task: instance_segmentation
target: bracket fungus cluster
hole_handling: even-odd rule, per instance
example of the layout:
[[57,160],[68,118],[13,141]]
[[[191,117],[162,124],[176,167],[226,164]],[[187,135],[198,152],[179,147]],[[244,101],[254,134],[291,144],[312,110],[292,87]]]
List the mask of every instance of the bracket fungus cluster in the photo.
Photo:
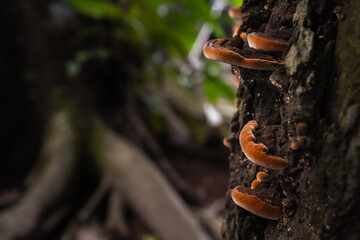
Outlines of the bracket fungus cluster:
[[[269,0],[244,0],[243,6],[236,8],[229,8],[228,15],[236,21],[233,31],[232,38],[215,39],[209,40],[204,44],[203,51],[206,58],[217,61],[227,63],[232,65],[232,72],[237,83],[244,82],[246,88],[246,80],[247,76],[267,76],[269,83],[275,86],[282,91],[286,91],[288,83],[288,77],[285,72],[284,63],[285,58],[290,45],[288,42],[292,33],[291,25],[294,12],[294,7],[292,3],[283,1]],[[283,216],[282,201],[284,197],[275,178],[270,181],[270,176],[264,172],[259,172],[251,184],[251,187],[237,186],[232,190],[231,195],[234,202],[241,207],[256,215],[269,219],[277,220]],[[240,132],[239,141],[242,151],[247,158],[254,163],[262,167],[274,170],[283,170],[288,167],[289,162],[271,151],[262,143],[257,143],[256,138],[253,131],[258,127],[257,121],[252,120],[247,123]],[[224,139],[224,145],[230,147],[229,141]],[[254,71],[263,71],[264,75],[259,74]]]
[[203,52],[205,56],[209,59],[215,60],[246,68],[261,70],[276,70],[284,65],[284,61],[274,55],[268,54],[261,50],[251,49],[252,48],[239,49],[239,47],[232,39],[225,38],[219,39],[210,40],[206,42],[203,48]]
[[[272,193],[271,191],[275,191],[277,190],[262,188],[259,192],[258,188],[261,183],[270,181],[270,176],[264,172],[258,172],[255,179],[251,184],[250,188],[239,186],[236,187],[232,190],[231,195],[234,202],[241,207],[256,215],[269,219],[276,220],[282,217],[283,213],[281,202],[281,197],[275,197],[276,192]],[[275,170],[282,170],[288,167],[288,161],[280,157],[267,155],[268,149],[263,143],[255,143],[256,138],[252,131],[259,125],[253,120],[247,123],[243,128],[240,134],[239,139],[240,145],[246,157],[254,163],[263,167]]]
[[[258,70],[266,70],[273,71],[283,69],[284,65],[284,54],[289,49],[289,44],[286,40],[271,35],[271,34],[264,32],[256,32],[246,26],[243,22],[247,22],[252,15],[246,10],[246,6],[238,8],[230,8],[228,11],[228,15],[236,21],[233,33],[232,38],[216,39],[210,40],[206,42],[203,48],[203,51],[206,58],[231,64],[239,67]],[[268,6],[264,14],[268,16],[270,6]],[[265,5],[261,12],[264,12]],[[277,84],[278,88],[281,85]],[[261,18],[263,16],[257,16]]]

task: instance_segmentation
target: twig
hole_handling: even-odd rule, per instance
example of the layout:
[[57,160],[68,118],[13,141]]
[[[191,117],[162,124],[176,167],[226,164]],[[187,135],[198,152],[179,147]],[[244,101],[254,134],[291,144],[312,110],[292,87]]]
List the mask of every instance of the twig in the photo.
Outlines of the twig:
[[129,230],[127,226],[126,222],[124,218],[125,217],[124,208],[124,200],[121,194],[119,186],[118,187],[116,183],[114,183],[110,192],[109,203],[107,217],[105,225],[107,229],[115,231],[118,234],[125,238],[129,237]]
[[192,190],[190,186],[182,179],[178,173],[173,167],[166,156],[164,154],[160,147],[157,143],[155,138],[151,134],[145,125],[140,119],[134,111],[130,116],[131,121],[137,131],[138,135],[142,137],[144,143],[156,156],[161,168],[163,169],[165,174],[174,185],[189,198],[197,203],[199,202],[199,200]]
[[94,210],[102,198],[108,190],[111,184],[111,179],[109,175],[105,173],[105,174],[102,178],[100,184],[94,193],[86,204],[79,213],[77,219],[77,220],[81,222],[84,221],[89,218],[90,214],[93,213]]
[[72,239],[76,232],[79,224],[86,221],[94,210],[98,204],[109,188],[111,183],[110,175],[109,174],[105,174],[104,176],[103,174],[101,181],[99,185],[93,194],[82,209],[78,213],[76,218],[71,221],[68,225],[62,237],[61,236],[61,240],[68,240]]

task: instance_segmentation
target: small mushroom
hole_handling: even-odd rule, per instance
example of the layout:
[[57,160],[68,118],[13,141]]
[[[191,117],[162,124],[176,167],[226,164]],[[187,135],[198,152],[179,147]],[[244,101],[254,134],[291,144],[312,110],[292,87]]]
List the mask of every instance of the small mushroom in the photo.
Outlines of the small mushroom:
[[277,220],[283,216],[283,212],[281,206],[274,205],[259,198],[258,196],[251,194],[251,189],[247,189],[243,187],[237,186],[232,190],[231,195],[233,200],[237,205],[254,214],[261,217],[273,220]]
[[280,70],[276,70],[270,75],[269,79],[272,84],[277,87],[284,90],[285,91],[287,90],[287,86],[289,81],[287,76],[286,73],[287,72],[283,72]]
[[255,189],[256,187],[260,185],[261,182],[268,182],[270,177],[269,176],[267,173],[263,172],[258,172],[256,176],[256,179],[252,181],[251,185],[251,189]]
[[247,33],[244,32],[240,33],[240,35],[241,39],[245,42],[247,42]]
[[229,17],[234,19],[239,20],[243,19],[244,15],[244,13],[242,13],[241,8],[230,8],[229,7],[228,12]]
[[266,4],[265,6],[264,4],[264,9],[267,10],[271,10],[271,8],[270,4]]
[[232,36],[233,37],[237,36],[239,34],[240,30],[241,24],[235,24],[233,28],[234,28],[234,30]]
[[223,141],[223,145],[228,148],[231,148],[231,145],[227,138],[224,138]]
[[303,135],[307,134],[309,128],[308,124],[303,122],[300,122],[296,124],[296,134],[299,135]]
[[307,146],[307,141],[305,137],[303,136],[298,136],[294,137],[290,137],[290,148],[293,150],[302,150],[306,148]]
[[268,174],[264,172],[258,172],[256,176],[256,179],[260,181],[261,182],[265,182],[269,181],[269,177],[270,178]]
[[275,70],[283,66],[284,62],[275,58],[274,56],[265,53],[261,51],[251,50],[250,48],[244,49],[240,49],[232,43],[230,39],[223,38],[225,39],[220,39],[210,40],[206,42],[203,48],[203,52],[206,58],[227,63],[234,65],[239,66],[246,68],[262,70]]
[[281,52],[287,50],[289,46],[288,42],[282,39],[275,38],[267,34],[259,32],[253,32],[249,34],[248,33],[247,39],[250,47],[256,49],[260,49],[266,51],[279,51]]
[[287,168],[289,163],[284,159],[280,157],[267,155],[268,149],[265,145],[261,143],[257,144],[253,141],[256,139],[252,132],[258,125],[256,121],[252,120],[247,123],[243,128],[240,134],[239,139],[240,145],[246,157],[251,161],[258,165],[275,170],[281,170]]
[[256,187],[260,185],[261,181],[257,179],[256,179],[252,181],[251,185],[251,189],[255,189]]

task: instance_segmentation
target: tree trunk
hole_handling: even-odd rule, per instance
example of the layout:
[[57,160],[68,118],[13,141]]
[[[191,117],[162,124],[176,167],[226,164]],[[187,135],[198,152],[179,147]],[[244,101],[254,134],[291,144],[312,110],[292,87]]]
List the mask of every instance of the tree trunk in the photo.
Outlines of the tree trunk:
[[[272,6],[270,16],[259,18],[264,5],[272,1],[252,1],[248,0],[243,3],[245,12],[249,14],[242,24],[254,31],[261,31],[265,23],[274,24],[274,17],[279,22],[288,15],[292,16],[291,36],[288,40],[291,46],[285,60],[286,75],[275,87],[268,79],[272,72],[240,68],[241,82],[238,89],[237,111],[232,120],[229,141],[232,145],[229,159],[230,169],[230,181],[227,197],[225,218],[222,233],[224,239],[360,239],[359,216],[360,209],[359,204],[360,133],[359,122],[360,98],[360,50],[359,45],[360,27],[360,1],[328,1],[322,0],[276,1]],[[231,191],[236,185],[247,186],[255,179],[256,172],[264,170],[268,172],[272,180],[281,186],[273,194],[281,195],[284,216],[278,220],[268,220],[257,216],[237,206],[231,199]],[[289,167],[282,171],[269,170],[254,164],[246,159],[239,144],[239,134],[244,125],[253,118],[261,125],[254,133],[271,151],[289,161]],[[274,130],[272,137],[266,136],[266,129]],[[283,11],[280,17],[281,7]],[[257,21],[253,20],[257,16]]]

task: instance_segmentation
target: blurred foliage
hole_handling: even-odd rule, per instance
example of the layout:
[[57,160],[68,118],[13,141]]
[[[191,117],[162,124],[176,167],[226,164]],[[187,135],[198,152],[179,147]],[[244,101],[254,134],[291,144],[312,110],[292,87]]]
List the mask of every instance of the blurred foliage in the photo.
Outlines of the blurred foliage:
[[71,5],[81,13],[91,18],[98,19],[107,19],[111,21],[120,21],[125,24],[118,29],[114,29],[117,37],[124,37],[132,41],[150,46],[160,45],[165,46],[168,52],[172,54],[178,54],[185,57],[191,48],[202,23],[206,22],[212,26],[216,37],[223,37],[224,33],[217,19],[210,14],[210,4],[205,0],[176,0],[141,0],[121,1],[115,2],[103,0],[67,0]]
[[[115,1],[104,0],[65,0],[76,10],[83,15],[94,20],[110,22],[112,27],[111,34],[114,40],[127,41],[137,46],[147,66],[139,74],[142,79],[146,79],[147,83],[155,85],[165,81],[172,81],[183,91],[192,93],[193,88],[203,82],[202,89],[208,101],[214,104],[222,96],[232,101],[235,96],[235,89],[223,82],[220,78],[221,68],[219,64],[211,61],[206,61],[200,70],[192,67],[187,60],[188,55],[193,46],[200,29],[205,24],[212,29],[214,38],[220,38],[225,37],[223,25],[232,23],[225,10],[221,16],[212,15],[211,7],[212,1],[204,0],[122,0]],[[110,53],[117,54],[111,49],[90,49],[76,54],[75,58],[67,63],[66,68],[69,75],[74,77],[79,72],[80,66],[86,59],[96,58],[107,58]],[[148,103],[152,111],[158,113],[162,111],[153,101],[150,97],[142,96],[143,101]],[[94,27],[83,31],[81,35],[103,34],[103,32]],[[242,0],[228,0],[231,6],[241,6]],[[142,89],[136,93],[142,95],[147,93]],[[201,73],[194,74],[197,70]],[[191,96],[195,99],[199,96]]]
[[230,2],[233,6],[238,7],[240,7],[242,4],[243,0],[230,0]]
[[219,97],[223,94],[225,96],[229,99],[233,99],[234,97],[234,90],[225,83],[219,78],[215,76],[208,76],[208,77],[205,81],[203,86],[204,92],[209,102],[213,103],[217,101]]
[[142,239],[143,240],[157,240],[159,239],[155,236],[150,234],[147,234],[143,236]]
[[220,78],[219,77],[221,70],[222,72],[221,66],[216,62],[208,62],[206,69],[205,75],[206,77],[202,86],[203,86],[203,90],[205,95],[210,103],[214,103],[218,100],[220,96],[223,96],[232,101],[235,97],[235,93],[233,88],[227,84]]
[[84,14],[89,16],[90,17],[98,19],[104,18],[115,19],[119,19],[121,18],[121,14],[119,10],[113,3],[99,0],[68,0],[68,2],[72,4],[77,10]]

